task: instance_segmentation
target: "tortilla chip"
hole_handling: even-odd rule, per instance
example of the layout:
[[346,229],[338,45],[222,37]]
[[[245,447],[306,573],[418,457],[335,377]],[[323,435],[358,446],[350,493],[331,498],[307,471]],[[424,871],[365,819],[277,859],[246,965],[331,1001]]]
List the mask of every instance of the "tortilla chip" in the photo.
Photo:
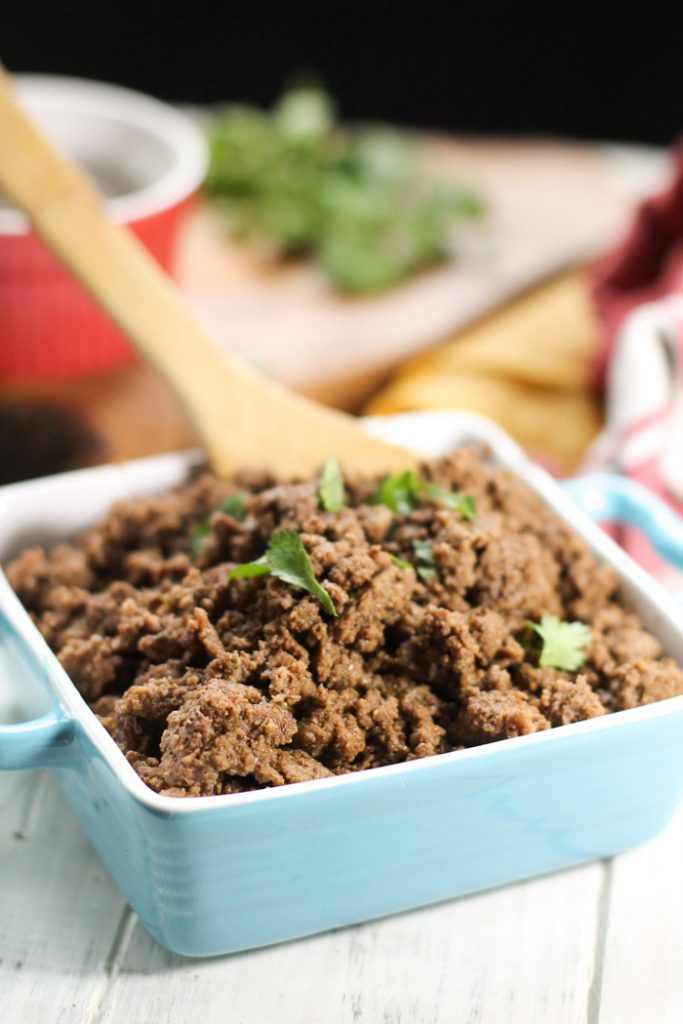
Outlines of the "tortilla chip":
[[386,414],[411,410],[462,409],[479,413],[494,419],[533,455],[540,457],[562,472],[569,473],[577,468],[588,445],[598,432],[601,425],[600,403],[591,394],[576,392],[564,392],[522,383],[498,377],[469,374],[439,377],[429,374],[415,374],[392,384],[371,402],[368,411],[375,414]]
[[453,340],[404,364],[393,381],[370,402],[367,412],[380,413],[441,408],[471,410],[493,418],[533,454],[549,460],[559,471],[570,472],[577,468],[587,447],[601,427],[600,403],[589,387],[591,362],[598,338],[598,323],[589,300],[583,271],[573,271],[537,289],[457,335]]
[[415,372],[492,374],[527,383],[563,390],[582,390],[589,386],[591,360],[597,346],[599,326],[588,295],[583,272],[573,272],[535,290],[460,333],[452,340],[404,365],[398,374],[402,378]]

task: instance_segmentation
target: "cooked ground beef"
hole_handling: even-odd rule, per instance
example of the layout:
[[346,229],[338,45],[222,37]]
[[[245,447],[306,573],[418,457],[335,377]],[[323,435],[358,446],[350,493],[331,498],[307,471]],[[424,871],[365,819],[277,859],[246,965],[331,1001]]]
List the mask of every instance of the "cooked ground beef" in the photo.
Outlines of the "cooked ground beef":
[[[425,493],[413,511],[399,515],[370,500],[379,482],[346,473],[347,504],[339,512],[322,511],[317,480],[282,484],[264,474],[244,473],[228,484],[205,473],[160,497],[118,502],[105,520],[69,544],[25,551],[7,568],[10,581],[73,680],[138,773],[154,791],[174,796],[223,794],[329,776],[422,757],[546,729],[683,693],[683,673],[617,597],[613,569],[596,561],[583,542],[513,475],[491,464],[482,450],[463,448],[421,467],[422,480],[474,497],[477,515],[471,521]],[[233,566],[261,557],[274,530],[296,530],[339,616],[330,616],[314,596],[272,576],[229,580]],[[539,666],[538,648],[524,622],[546,615],[587,623],[592,639],[577,673]],[[419,563],[414,541],[431,541],[433,566],[424,578],[402,562]],[[243,522],[216,507],[239,489],[246,513]]]

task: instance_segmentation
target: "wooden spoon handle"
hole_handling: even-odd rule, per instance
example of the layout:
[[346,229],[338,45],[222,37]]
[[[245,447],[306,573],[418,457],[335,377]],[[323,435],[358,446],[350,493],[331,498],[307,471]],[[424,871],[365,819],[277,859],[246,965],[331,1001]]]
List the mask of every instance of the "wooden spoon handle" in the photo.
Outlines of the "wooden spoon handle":
[[189,310],[177,289],[131,233],[108,222],[95,189],[84,174],[50,144],[32,124],[15,99],[9,75],[0,68],[0,187],[29,217],[37,234],[81,283],[145,357],[161,372],[187,411],[217,473],[224,476],[244,465],[269,467],[284,476],[312,472],[329,454],[366,471],[389,471],[414,465],[415,455],[363,434],[351,416],[321,407],[267,379],[217,345]]

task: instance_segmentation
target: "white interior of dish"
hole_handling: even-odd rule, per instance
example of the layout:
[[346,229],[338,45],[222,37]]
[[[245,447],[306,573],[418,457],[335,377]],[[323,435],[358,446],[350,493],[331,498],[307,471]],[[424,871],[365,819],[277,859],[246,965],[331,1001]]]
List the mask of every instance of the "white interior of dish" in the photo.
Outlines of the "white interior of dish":
[[[670,596],[585,515],[544,470],[532,463],[509,437],[493,423],[474,414],[441,412],[408,414],[364,421],[367,431],[428,456],[437,456],[461,444],[484,443],[490,446],[495,460],[523,478],[589,545],[599,558],[612,564],[619,575],[623,596],[639,613],[647,627],[660,639],[666,652],[683,665],[683,631],[679,625],[680,611]],[[5,620],[9,642],[0,645],[0,721],[20,721],[46,708],[45,678],[64,706],[78,720],[115,771],[123,784],[140,800],[160,810],[184,812],[257,799],[279,799],[311,787],[357,784],[366,772],[225,797],[175,799],[154,794],[142,782],[75,689],[0,572],[0,613]],[[48,545],[73,535],[103,517],[114,500],[161,492],[185,480],[190,466],[200,461],[199,453],[180,453],[74,472],[6,487],[0,490],[0,561],[5,561],[23,547],[39,543]],[[666,715],[673,706],[680,707],[682,696],[655,704],[562,727],[563,731],[613,728],[626,718]],[[499,742],[523,744],[552,742],[559,729],[555,729]],[[455,760],[488,755],[499,743],[438,756]],[[370,770],[387,773],[419,770],[427,759]],[[21,663],[21,687],[10,685],[10,660],[16,677],[17,657]]]
[[[150,216],[172,206],[195,191],[203,179],[207,165],[207,147],[202,133],[191,119],[165,104],[131,90],[93,81],[40,75],[16,75],[14,80],[21,103],[44,133],[93,177],[111,216],[116,222],[129,222]],[[28,231],[27,218],[0,199],[0,234],[18,234]]]

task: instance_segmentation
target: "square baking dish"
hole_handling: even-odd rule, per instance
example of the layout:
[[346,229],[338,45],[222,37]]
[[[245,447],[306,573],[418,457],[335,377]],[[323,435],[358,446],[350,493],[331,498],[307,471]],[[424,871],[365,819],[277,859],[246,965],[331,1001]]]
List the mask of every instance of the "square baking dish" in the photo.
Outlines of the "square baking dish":
[[[199,956],[233,952],[351,924],[614,854],[657,834],[672,816],[683,791],[683,696],[539,733],[351,775],[222,797],[176,799],[157,795],[144,785],[73,685],[2,575],[0,579],[0,691],[13,723],[0,726],[0,769],[50,768],[109,872],[149,931],[166,947],[179,954]],[[683,566],[683,524],[665,506],[623,478],[604,476],[581,478],[561,488],[492,423],[470,414],[425,413],[368,421],[366,429],[432,457],[462,443],[488,443],[496,461],[520,475],[619,574],[622,592],[672,657],[683,664],[683,632],[676,602],[597,527],[592,519],[625,521],[640,527],[665,557]],[[28,543],[51,543],[74,534],[104,515],[114,499],[158,492],[182,481],[199,456],[190,452],[65,474],[3,488],[0,492],[0,557],[4,561]]]

